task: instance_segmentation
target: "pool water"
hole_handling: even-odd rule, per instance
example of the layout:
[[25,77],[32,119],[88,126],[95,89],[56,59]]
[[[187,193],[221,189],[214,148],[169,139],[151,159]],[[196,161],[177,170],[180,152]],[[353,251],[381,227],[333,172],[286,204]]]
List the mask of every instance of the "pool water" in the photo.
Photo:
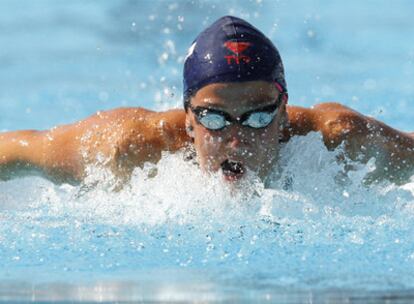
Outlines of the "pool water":
[[[236,301],[331,302],[401,302],[413,300],[414,289],[414,179],[400,186],[387,182],[366,186],[363,177],[375,168],[375,160],[344,175],[344,166],[335,160],[342,150],[326,151],[318,132],[307,136],[294,138],[282,147],[280,163],[269,183],[264,186],[251,172],[247,180],[233,188],[223,184],[218,176],[206,176],[181,153],[164,155],[157,165],[150,164],[135,170],[131,182],[119,192],[114,192],[110,173],[90,166],[88,177],[81,186],[56,185],[40,177],[26,177],[0,183],[0,301],[141,301]],[[181,106],[181,69],[186,50],[199,31],[222,15],[231,14],[245,18],[258,27],[275,42],[284,60],[291,104],[309,106],[322,101],[338,101],[405,131],[413,130],[410,102],[414,100],[414,46],[409,38],[414,36],[413,1],[326,2],[322,1],[162,1],[60,2],[43,0],[34,2],[3,0],[0,5],[0,130],[35,128],[42,129],[78,120],[100,110],[124,106],[140,106],[157,110]]]

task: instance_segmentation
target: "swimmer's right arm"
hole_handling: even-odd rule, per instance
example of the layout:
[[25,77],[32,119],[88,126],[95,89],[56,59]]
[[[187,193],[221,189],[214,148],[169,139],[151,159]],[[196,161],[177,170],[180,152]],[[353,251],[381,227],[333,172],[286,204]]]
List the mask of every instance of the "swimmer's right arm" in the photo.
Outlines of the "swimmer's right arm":
[[30,130],[6,132],[0,134],[0,180],[6,180],[27,175],[42,175],[58,183],[64,182],[75,183],[81,179],[83,167],[78,154],[75,149],[76,141],[71,136],[71,126],[66,126],[62,137],[53,142],[52,136],[55,130],[41,131]]
[[186,134],[184,120],[185,115],[183,110],[175,110],[159,113],[138,108],[123,108],[110,111],[98,113],[86,119],[73,124],[56,127],[46,131],[17,131],[0,133],[0,181],[30,174],[39,174],[57,183],[67,182],[76,183],[82,181],[85,176],[85,169],[88,164],[103,166],[109,168],[114,175],[127,180],[135,167],[141,166],[147,161],[156,162],[160,159],[162,151],[175,151],[188,144],[189,139]]

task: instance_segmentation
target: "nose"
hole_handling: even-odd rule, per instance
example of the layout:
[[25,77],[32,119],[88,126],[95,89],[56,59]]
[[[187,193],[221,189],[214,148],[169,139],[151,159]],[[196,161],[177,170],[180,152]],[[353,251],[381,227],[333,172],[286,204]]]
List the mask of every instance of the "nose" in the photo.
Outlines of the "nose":
[[240,148],[241,145],[245,143],[246,139],[244,134],[240,127],[236,125],[232,125],[234,126],[230,126],[228,132],[229,132],[227,141],[228,145],[231,149],[236,149]]
[[232,136],[230,139],[229,143],[229,147],[234,150],[235,149],[239,148],[240,146],[241,141],[240,140],[237,136]]

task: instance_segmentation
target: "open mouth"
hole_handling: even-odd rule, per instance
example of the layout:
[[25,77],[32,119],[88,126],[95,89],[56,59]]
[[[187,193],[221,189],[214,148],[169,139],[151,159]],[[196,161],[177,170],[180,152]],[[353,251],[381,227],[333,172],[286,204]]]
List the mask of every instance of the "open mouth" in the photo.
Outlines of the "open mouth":
[[221,168],[224,176],[227,180],[236,180],[242,177],[245,171],[245,169],[242,163],[240,162],[235,161],[227,159],[221,164]]

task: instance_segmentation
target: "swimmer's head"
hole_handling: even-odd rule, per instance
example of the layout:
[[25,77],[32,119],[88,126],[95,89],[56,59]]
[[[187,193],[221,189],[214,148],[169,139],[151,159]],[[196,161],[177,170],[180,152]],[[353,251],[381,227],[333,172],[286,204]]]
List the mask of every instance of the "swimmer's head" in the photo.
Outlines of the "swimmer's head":
[[274,83],[281,92],[287,96],[287,90],[282,61],[278,51],[274,45],[263,33],[247,22],[239,18],[231,16],[224,16],[215,22],[198,35],[192,44],[185,59],[183,76],[184,100],[184,108],[187,110],[191,97],[201,88],[209,84],[216,83],[221,83],[255,81],[260,80]]
[[283,67],[279,53],[270,40],[254,27],[242,19],[228,16],[219,19],[197,37],[190,48],[184,64],[184,106],[186,110],[186,125],[188,135],[193,138],[194,145],[201,168],[206,171],[221,171],[225,179],[233,181],[242,178],[250,169],[263,178],[267,176],[278,154],[279,140],[282,131],[287,121],[286,107],[287,93]]

